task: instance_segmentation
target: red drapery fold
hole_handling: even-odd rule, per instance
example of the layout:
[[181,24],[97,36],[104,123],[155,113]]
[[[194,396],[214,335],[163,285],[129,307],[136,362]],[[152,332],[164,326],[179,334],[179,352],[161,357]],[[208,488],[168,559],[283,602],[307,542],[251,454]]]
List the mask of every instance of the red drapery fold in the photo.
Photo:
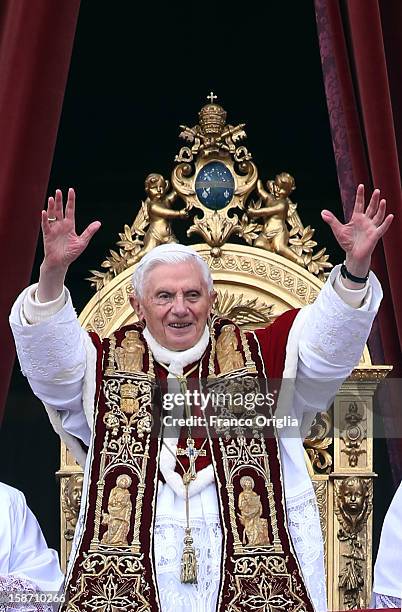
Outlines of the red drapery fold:
[[14,358],[14,346],[8,324],[8,315],[11,305],[19,291],[29,282],[40,225],[40,211],[44,204],[69,66],[79,8],[79,0],[28,2],[24,0],[3,0],[0,9],[0,134],[1,152],[0,175],[0,236],[1,262],[3,275],[0,296],[0,336],[2,341],[0,365],[0,421],[2,415]]
[[[379,188],[387,201],[388,211],[396,215],[391,228],[374,253],[373,267],[383,286],[384,300],[369,343],[374,362],[391,364],[394,368],[393,377],[402,375],[402,289],[399,251],[402,232],[402,201],[399,158],[402,145],[400,133],[395,130],[395,126],[401,125],[402,117],[400,78],[396,76],[402,54],[402,38],[398,30],[402,14],[400,0],[388,0],[385,4],[374,0],[315,0],[317,23],[324,78],[335,156],[342,199],[346,219],[350,217],[356,185],[362,181],[368,189]],[[400,482],[402,475],[402,440],[388,441],[395,481]],[[386,422],[391,424],[397,416],[399,398],[395,397],[385,409]]]

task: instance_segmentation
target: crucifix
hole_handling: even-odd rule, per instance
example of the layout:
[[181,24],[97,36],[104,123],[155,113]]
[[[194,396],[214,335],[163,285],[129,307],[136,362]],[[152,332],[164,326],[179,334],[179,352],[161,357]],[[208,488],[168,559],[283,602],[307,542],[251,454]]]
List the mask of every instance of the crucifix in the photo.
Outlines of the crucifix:
[[211,104],[213,104],[215,99],[217,99],[217,97],[211,90],[211,92],[207,98],[208,99],[209,99]]
[[196,450],[194,441],[190,436],[187,440],[187,449],[177,448],[176,452],[177,456],[187,456],[189,460],[189,467],[188,471],[183,474],[183,481],[186,485],[186,481],[195,480],[197,475],[196,473],[195,464],[196,461],[199,456],[206,456],[206,450],[201,448]]

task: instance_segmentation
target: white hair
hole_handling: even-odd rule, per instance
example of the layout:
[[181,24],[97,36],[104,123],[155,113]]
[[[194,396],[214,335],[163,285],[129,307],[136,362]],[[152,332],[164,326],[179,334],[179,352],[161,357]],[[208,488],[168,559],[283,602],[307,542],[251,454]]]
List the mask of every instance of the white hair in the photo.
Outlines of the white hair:
[[143,296],[143,290],[147,274],[158,265],[165,264],[176,264],[186,262],[193,262],[199,266],[203,279],[206,284],[209,293],[213,292],[213,281],[209,267],[203,258],[193,249],[185,245],[171,244],[160,245],[154,248],[142,258],[132,276],[132,284],[135,295],[140,300]]

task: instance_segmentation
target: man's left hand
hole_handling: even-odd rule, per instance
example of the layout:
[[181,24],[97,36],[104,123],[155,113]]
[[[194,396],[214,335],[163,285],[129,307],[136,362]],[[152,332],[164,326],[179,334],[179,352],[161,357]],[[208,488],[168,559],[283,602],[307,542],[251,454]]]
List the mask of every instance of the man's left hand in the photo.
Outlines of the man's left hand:
[[388,214],[385,218],[386,206],[386,199],[380,199],[380,190],[374,190],[366,210],[365,211],[364,185],[360,184],[357,189],[354,209],[349,223],[343,224],[328,210],[323,210],[321,214],[324,221],[329,224],[338,243],[346,254],[345,261],[348,271],[356,277],[365,277],[370,267],[372,254],[378,241],[388,230],[393,220],[393,214]]

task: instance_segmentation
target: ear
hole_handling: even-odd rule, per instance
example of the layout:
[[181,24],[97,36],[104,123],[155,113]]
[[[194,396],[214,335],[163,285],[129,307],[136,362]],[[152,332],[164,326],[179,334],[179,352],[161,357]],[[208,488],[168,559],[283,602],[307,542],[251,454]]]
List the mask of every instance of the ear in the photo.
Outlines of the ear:
[[129,295],[129,300],[130,304],[140,320],[144,320],[144,313],[141,302],[137,297],[135,293],[134,292]]
[[212,290],[209,295],[210,295],[210,302],[208,315],[210,315],[212,310],[213,310],[214,305],[217,298],[217,292],[214,290]]

